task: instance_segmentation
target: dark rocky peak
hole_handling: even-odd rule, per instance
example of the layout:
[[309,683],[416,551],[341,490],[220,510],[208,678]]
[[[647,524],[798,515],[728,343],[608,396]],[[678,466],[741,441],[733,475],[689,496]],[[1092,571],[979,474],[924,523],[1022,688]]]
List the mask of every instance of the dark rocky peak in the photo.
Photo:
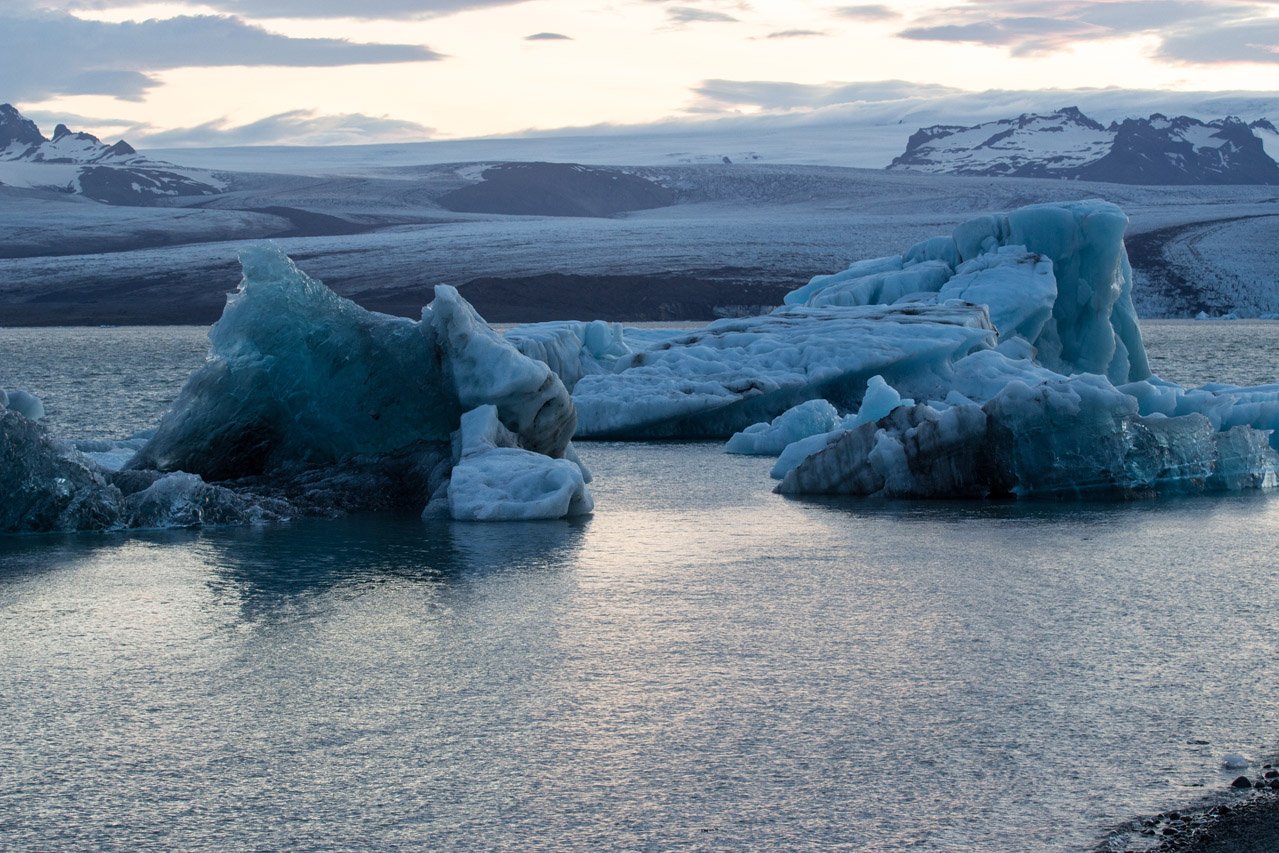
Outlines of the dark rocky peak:
[[6,148],[16,143],[20,145],[33,146],[39,145],[47,141],[35,123],[23,117],[19,111],[10,104],[0,104],[0,148]]
[[1256,129],[1265,130],[1270,132],[1279,134],[1279,129],[1273,123],[1266,119],[1262,118],[1255,121],[1249,125],[1250,129]]
[[936,139],[942,138],[967,129],[966,127],[957,125],[935,125],[922,128],[913,133],[908,140],[906,148],[907,154],[923,145]]
[[1076,106],[1067,106],[1058,110],[1055,114],[1068,119],[1073,123],[1099,131],[1106,131],[1106,127],[1093,119],[1087,116]]

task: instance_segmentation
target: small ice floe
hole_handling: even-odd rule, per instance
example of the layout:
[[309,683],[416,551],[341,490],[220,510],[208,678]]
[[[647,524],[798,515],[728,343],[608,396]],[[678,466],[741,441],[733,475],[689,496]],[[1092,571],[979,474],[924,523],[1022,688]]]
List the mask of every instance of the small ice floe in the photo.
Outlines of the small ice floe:
[[1247,758],[1238,753],[1226,753],[1221,760],[1221,766],[1226,769],[1234,770],[1243,769],[1248,767],[1252,764]]

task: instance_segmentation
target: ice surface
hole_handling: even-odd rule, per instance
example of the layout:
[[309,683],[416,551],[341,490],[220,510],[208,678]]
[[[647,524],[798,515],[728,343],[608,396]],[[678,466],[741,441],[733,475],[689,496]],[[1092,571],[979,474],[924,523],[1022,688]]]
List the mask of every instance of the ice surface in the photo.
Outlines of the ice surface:
[[984,308],[957,302],[943,304],[815,308],[791,305],[763,317],[723,320],[619,360],[614,372],[584,376],[574,389],[581,438],[725,438],[758,422],[772,419],[805,400],[824,398],[843,410],[857,407],[871,377],[879,374],[905,392],[925,397],[947,386],[954,361],[972,352],[995,345],[995,334]]
[[733,435],[725,446],[726,452],[747,455],[778,455],[789,445],[801,439],[831,431],[841,420],[835,407],[826,400],[811,400],[793,407],[768,423],[755,424]]
[[0,409],[7,408],[18,413],[31,420],[39,420],[43,418],[45,413],[42,401],[34,395],[26,391],[18,389],[6,391],[0,388]]
[[1019,335],[1036,347],[1042,365],[1063,373],[1099,372],[1117,383],[1145,378],[1150,374],[1132,303],[1132,275],[1122,240],[1127,218],[1118,207],[1102,201],[1032,205],[1009,213],[981,217],[958,226],[949,238],[935,238],[913,246],[906,254],[858,262],[842,273],[817,277],[787,297],[787,304],[887,304],[906,299],[923,302],[962,299],[987,306],[1002,340]]
[[[556,519],[591,513],[593,504],[582,466],[564,457],[557,459],[521,448],[518,437],[501,425],[495,405],[484,405],[462,415],[458,439],[458,455],[447,488],[447,510],[455,520],[485,521]],[[426,510],[427,516],[440,514],[439,502],[433,502]]]
[[[401,506],[421,507],[447,480],[454,460],[461,471],[451,501],[462,519],[548,518],[591,511],[587,472],[568,445],[576,424],[569,391],[546,364],[528,358],[490,328],[452,287],[440,286],[420,322],[368,312],[309,278],[279,251],[264,246],[245,252],[243,282],[210,334],[212,349],[208,363],[192,376],[157,428],[145,438],[79,441],[80,450],[50,438],[32,418],[43,413],[38,400],[24,392],[3,392],[0,468],[7,491],[0,529],[12,531],[165,527],[269,521],[301,514],[327,514]],[[463,450],[455,461],[448,450],[456,434]],[[584,338],[593,342],[599,333],[588,327]]]
[[[515,435],[522,453],[559,458],[565,454],[576,423],[572,402],[561,380],[542,362],[529,359],[491,329],[452,287],[440,286],[420,323],[366,311],[305,275],[281,252],[264,246],[244,253],[244,280],[211,333],[212,351],[208,364],[194,374],[149,441],[129,464],[129,468],[189,472],[215,482],[249,477],[266,478],[252,486],[315,504],[315,492],[333,492],[332,481],[347,482],[358,473],[386,489],[387,470],[378,460],[400,456],[409,482],[425,482],[436,463],[447,461],[446,448],[466,409],[490,405],[501,424]],[[418,496],[418,509],[426,503],[426,493]],[[497,471],[496,456],[485,467]],[[280,481],[305,484],[292,488]]]

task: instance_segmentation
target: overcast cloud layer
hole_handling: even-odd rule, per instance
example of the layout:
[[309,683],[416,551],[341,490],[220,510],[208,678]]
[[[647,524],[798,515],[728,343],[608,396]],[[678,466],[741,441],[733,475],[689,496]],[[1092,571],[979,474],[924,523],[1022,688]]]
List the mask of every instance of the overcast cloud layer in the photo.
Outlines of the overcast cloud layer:
[[[955,101],[981,86],[1110,84],[1136,87],[1123,69],[1147,70],[1146,87],[1166,80],[1187,89],[1199,78],[1279,92],[1279,0],[938,0],[932,3],[833,3],[826,0],[196,0],[151,0],[159,5],[138,7],[139,0],[0,0],[0,101],[13,101],[54,116],[54,99],[76,96],[115,98],[123,104],[75,102],[71,109],[128,118],[85,120],[86,127],[114,127],[166,145],[421,139],[430,133],[427,124],[456,135],[456,121],[488,124],[485,134],[633,116],[642,100],[648,117],[810,112],[826,115],[852,105]],[[287,86],[272,92],[269,82],[286,74],[232,72],[239,85],[263,83],[246,107],[202,67],[357,69],[339,74],[287,75]],[[913,81],[818,82],[823,67],[855,77],[881,67],[883,76],[909,76]],[[93,18],[128,15],[135,7],[166,18],[118,22]],[[1095,57],[1114,48],[1114,69]],[[1024,81],[1015,70],[1030,71],[1038,79]],[[849,56],[852,69],[830,59]],[[417,63],[440,61],[437,72]],[[183,84],[205,88],[188,96]],[[610,84],[631,87],[613,96]],[[197,69],[178,79],[175,69]]]
[[309,67],[432,61],[442,57],[425,46],[402,44],[357,44],[335,39],[303,39],[274,34],[236,18],[219,16],[188,16],[138,22],[110,23],[81,19],[65,13],[0,16],[0,100],[36,100],[62,94],[110,95],[125,100],[138,100],[159,82],[151,72],[192,66],[292,66]]

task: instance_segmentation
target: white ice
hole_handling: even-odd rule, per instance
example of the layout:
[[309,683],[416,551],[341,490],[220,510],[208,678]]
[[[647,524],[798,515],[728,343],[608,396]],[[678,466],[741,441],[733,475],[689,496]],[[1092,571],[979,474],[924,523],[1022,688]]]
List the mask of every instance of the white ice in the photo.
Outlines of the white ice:
[[995,346],[996,335],[984,307],[951,301],[943,304],[814,308],[790,305],[763,317],[717,321],[702,330],[682,335],[618,360],[612,373],[585,375],[573,390],[581,438],[725,438],[758,422],[770,420],[807,399],[826,399],[845,411],[857,407],[871,376],[880,375],[904,392],[923,397],[946,387],[955,361],[971,352]]
[[[495,405],[484,405],[462,415],[459,438],[459,455],[447,487],[447,508],[453,519],[469,521],[501,521],[558,519],[590,513],[594,504],[581,466],[566,458],[553,458],[521,448],[517,437],[500,423]],[[427,516],[440,514],[434,503],[426,509]]]
[[0,409],[7,408],[33,421],[41,420],[45,414],[43,403],[40,398],[24,390],[19,389],[5,390],[0,388]]
[[823,398],[804,402],[788,410],[770,422],[755,424],[733,435],[726,444],[725,451],[729,453],[748,455],[778,455],[789,445],[804,438],[829,432],[839,424],[841,419],[835,407]]

